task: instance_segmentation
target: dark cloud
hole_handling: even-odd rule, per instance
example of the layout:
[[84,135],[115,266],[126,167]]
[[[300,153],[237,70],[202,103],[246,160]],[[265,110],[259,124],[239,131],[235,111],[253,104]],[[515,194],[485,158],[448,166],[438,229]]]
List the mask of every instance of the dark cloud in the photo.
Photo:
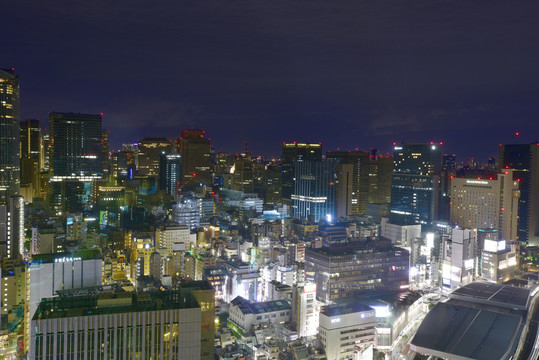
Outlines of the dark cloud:
[[214,1],[128,0],[104,1],[45,1],[13,0],[0,3],[2,15],[0,47],[3,66],[16,66],[21,78],[21,116],[46,118],[49,111],[105,112],[105,124],[115,145],[147,135],[176,137],[182,127],[204,127],[219,150],[240,151],[246,139],[255,153],[278,154],[282,140],[322,141],[325,148],[378,148],[386,152],[394,140],[418,141],[445,140],[448,151],[456,152],[461,158],[470,155],[482,157],[496,153],[498,142],[512,142],[512,131],[519,129],[528,142],[536,140],[539,127],[535,117],[538,112],[539,80],[537,65],[539,58],[539,4],[535,1],[508,2],[500,0],[482,1],[306,1],[274,0]]

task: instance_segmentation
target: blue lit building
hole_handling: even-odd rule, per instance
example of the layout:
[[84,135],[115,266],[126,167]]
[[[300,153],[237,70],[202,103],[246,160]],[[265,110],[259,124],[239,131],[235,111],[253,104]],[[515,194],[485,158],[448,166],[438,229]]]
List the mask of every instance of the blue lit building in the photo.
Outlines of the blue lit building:
[[296,161],[295,165],[294,190],[291,196],[292,201],[291,214],[293,218],[306,219],[310,216],[314,216],[314,221],[327,220],[332,221],[335,214],[335,182],[336,178],[335,169],[335,164],[332,162],[308,161]]
[[166,193],[170,195],[174,195],[174,191],[178,189],[182,182],[182,163],[181,154],[175,153],[162,153],[160,156],[160,189],[166,191]]
[[436,219],[436,211],[438,203],[438,179],[434,176],[441,170],[442,160],[442,153],[441,144],[421,144],[399,145],[394,147],[394,167],[392,176],[390,222],[398,225],[421,224],[429,224]]

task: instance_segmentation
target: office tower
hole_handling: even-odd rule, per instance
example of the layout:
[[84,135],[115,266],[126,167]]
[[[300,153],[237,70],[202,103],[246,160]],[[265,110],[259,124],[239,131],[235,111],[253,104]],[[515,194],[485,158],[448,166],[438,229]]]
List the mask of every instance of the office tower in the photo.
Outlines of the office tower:
[[409,264],[409,252],[404,249],[394,247],[363,243],[358,243],[351,246],[333,246],[318,248],[307,248],[305,254],[305,268],[306,280],[317,284],[317,298],[323,302],[327,302],[354,296],[377,293],[398,292],[408,288]]
[[519,182],[513,180],[512,170],[508,170],[506,175],[505,173],[498,174],[497,179],[479,179],[457,178],[451,179],[451,212],[450,221],[464,228],[475,229],[498,229],[503,239],[510,241],[515,241],[517,236],[518,203],[519,199]]
[[45,299],[40,303],[37,316],[32,321],[32,337],[34,344],[29,355],[31,359],[43,359],[47,358],[62,359],[70,355],[77,358],[110,359],[213,359],[213,332],[208,342],[208,333],[214,331],[215,315],[208,312],[214,311],[213,292],[210,285],[204,282],[182,284],[180,289],[163,292],[135,293],[104,289],[82,292],[64,292],[59,297]]
[[325,350],[326,356],[328,360],[334,360],[358,358],[363,350],[370,345],[374,345],[376,340],[376,328],[377,322],[375,309],[355,301],[346,303],[323,306],[320,311],[319,322],[321,342]]
[[21,151],[20,155],[21,179],[21,185],[29,190],[24,194],[29,198],[28,201],[31,202],[33,197],[39,197],[40,191],[40,173],[43,169],[44,164],[43,163],[44,156],[43,149],[43,142],[40,125],[40,121],[36,119],[29,119],[20,123],[20,147]]
[[394,223],[403,225],[414,224],[429,224],[437,218],[438,196],[438,182],[434,175],[440,171],[442,158],[441,145],[435,144],[410,144],[406,145],[399,145],[394,147],[394,166],[392,180],[390,220]]
[[343,217],[355,215],[364,215],[366,212],[367,204],[376,204],[389,203],[390,199],[391,185],[391,174],[393,166],[392,158],[379,156],[376,155],[376,149],[371,152],[347,151],[328,152],[326,160],[335,162],[337,171],[337,192],[336,205],[339,210],[338,217]]
[[291,196],[292,203],[291,210],[291,216],[300,219],[306,219],[313,217],[316,222],[323,220],[332,221],[335,216],[335,168],[333,162],[305,161],[296,161],[294,168],[295,172],[294,191]]
[[0,205],[0,258],[5,256],[11,259],[15,259],[24,254],[24,197],[17,195],[8,197],[8,205]]
[[132,178],[134,174],[134,170],[136,167],[134,163],[134,154],[126,151],[114,151],[111,156],[111,176],[116,179],[116,181],[120,180],[128,179],[130,173]]
[[522,144],[502,145],[499,150],[499,157],[500,171],[513,170],[513,180],[519,181],[520,196],[518,214],[517,234],[520,242],[529,246],[535,246],[539,245],[539,143],[533,143],[531,144]]
[[275,163],[271,163],[266,165],[264,171],[265,193],[265,204],[276,204],[281,201],[282,179],[282,168],[280,164]]
[[108,130],[103,130],[102,132],[101,147],[101,158],[103,169],[103,174],[105,178],[109,178],[108,177],[110,173],[110,162],[109,143],[110,131]]
[[456,169],[456,155],[454,154],[443,154],[442,159],[442,169],[444,170],[451,171],[455,171]]
[[91,181],[102,178],[103,172],[101,147],[102,133],[102,115],[51,112],[49,116],[49,133],[50,137],[49,144],[49,170],[51,175],[49,189],[49,199],[57,214],[64,211],[75,212],[81,212],[87,204],[91,203]]
[[181,154],[175,153],[161,153],[160,158],[160,168],[159,166],[160,175],[159,179],[160,183],[160,189],[164,191],[170,195],[174,195],[176,191],[180,189],[180,185],[182,184],[182,159]]
[[145,138],[138,142],[138,175],[143,176],[159,176],[160,172],[160,158],[162,153],[170,153],[172,149],[172,145],[170,141],[165,138]]
[[177,150],[182,156],[182,160],[183,182],[184,184],[193,177],[193,174],[196,174],[194,181],[189,185],[193,187],[201,183],[207,186],[211,186],[213,182],[212,179],[212,172],[211,149],[210,140],[205,137],[205,131],[201,130],[186,130],[181,130],[181,136],[177,141]]
[[10,70],[0,70],[0,204],[7,204],[10,196],[19,194],[20,178],[19,135],[19,80],[18,76],[14,74],[14,68]]
[[49,152],[50,160],[49,165],[53,175],[52,181],[67,179],[77,179],[81,180],[92,179],[99,179],[102,174],[101,148],[102,130],[102,119],[101,115],[93,115],[73,113],[66,113],[52,112],[49,116],[49,123],[50,147]]
[[295,166],[295,162],[308,161],[314,162],[321,161],[322,156],[321,151],[321,143],[315,144],[300,143],[294,142],[292,143],[283,143],[282,148],[282,189],[281,194],[283,203],[290,205],[291,203],[291,197],[294,191]]
[[254,188],[254,174],[256,165],[250,155],[241,154],[235,158],[233,167],[230,171],[232,174],[232,189],[247,192],[253,192]]

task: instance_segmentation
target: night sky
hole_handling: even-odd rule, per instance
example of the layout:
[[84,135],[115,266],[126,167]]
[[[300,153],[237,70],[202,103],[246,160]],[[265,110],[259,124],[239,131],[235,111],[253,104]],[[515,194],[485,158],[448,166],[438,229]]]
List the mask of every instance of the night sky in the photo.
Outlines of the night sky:
[[539,1],[331,1],[251,0],[239,1],[119,0],[97,1],[38,1],[10,0],[0,3],[0,68],[15,67],[21,81],[21,119],[34,118],[47,119],[49,111],[95,113],[104,112],[104,127],[111,130],[111,143],[115,148],[144,136],[164,136],[175,140],[183,128],[204,128],[218,151],[242,152],[245,140],[254,154],[279,155],[282,141],[322,141],[324,150],[351,149],[390,151],[393,142],[445,141],[445,152],[456,153],[459,161],[473,155],[482,161],[489,155],[497,155],[498,143],[515,143],[514,131],[520,131],[519,143],[539,140]]

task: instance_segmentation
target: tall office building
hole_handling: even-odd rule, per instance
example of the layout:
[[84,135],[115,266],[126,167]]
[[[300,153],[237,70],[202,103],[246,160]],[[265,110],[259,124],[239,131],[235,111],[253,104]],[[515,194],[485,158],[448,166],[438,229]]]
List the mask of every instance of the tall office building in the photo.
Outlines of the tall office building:
[[159,179],[160,183],[160,189],[164,191],[170,195],[174,195],[175,191],[178,190],[182,182],[182,163],[181,154],[175,153],[161,153],[160,158],[160,165],[159,169],[160,175]]
[[374,204],[389,203],[390,199],[391,185],[391,173],[393,166],[392,158],[386,157],[377,157],[374,149],[372,153],[359,151],[351,152],[338,151],[336,152],[328,152],[327,156],[327,160],[337,163],[336,167],[337,171],[337,192],[336,205],[339,218],[354,215],[365,215],[367,204]]
[[438,180],[433,176],[441,170],[442,160],[441,144],[419,144],[399,145],[394,147],[394,165],[392,178],[390,219],[392,223],[403,225],[414,224],[428,224],[436,219],[438,203]]
[[170,141],[165,138],[145,138],[138,143],[138,174],[142,176],[158,176],[160,173],[160,158],[162,153],[170,153],[172,149],[172,145]]
[[110,130],[103,130],[102,132],[101,147],[101,157],[102,161],[103,173],[105,178],[109,178],[108,177],[110,173],[110,165],[111,165],[110,161],[109,142],[110,134]]
[[40,177],[40,173],[43,169],[44,164],[43,141],[41,133],[40,121],[37,119],[28,119],[20,123],[20,148],[21,184],[29,188],[30,192],[33,197],[38,197],[40,188],[39,181]]
[[22,196],[17,195],[9,197],[7,205],[0,205],[0,258],[5,257],[12,259],[16,259],[24,253],[24,200]]
[[177,141],[177,150],[182,154],[183,180],[184,184],[196,174],[196,179],[193,181],[191,186],[201,183],[208,186],[212,186],[212,172],[211,149],[210,140],[205,137],[205,131],[192,129],[192,130],[181,130],[181,136]]
[[101,177],[103,172],[101,159],[102,121],[101,115],[93,115],[73,113],[66,113],[52,112],[49,116],[49,124],[50,146],[49,153],[50,159],[49,164],[53,177],[52,181],[66,179],[76,179],[80,180],[93,179],[97,179]]
[[452,223],[456,223],[461,227],[469,229],[498,229],[503,239],[510,241],[515,241],[517,236],[518,203],[520,194],[518,186],[519,182],[513,179],[512,171],[508,169],[507,174],[502,173],[498,175],[497,179],[481,179],[455,178],[451,179],[451,196],[450,219]]
[[297,161],[294,167],[295,171],[294,191],[291,197],[292,201],[291,212],[291,216],[300,219],[307,219],[312,216],[316,222],[323,220],[332,221],[335,216],[335,168],[333,162],[303,161]]
[[539,245],[539,143],[533,143],[531,144],[523,144],[501,145],[499,151],[499,163],[501,172],[509,170],[513,170],[513,180],[518,181],[520,192],[518,215],[518,240],[523,244],[535,246]]
[[10,196],[19,194],[20,178],[19,135],[19,80],[18,76],[14,74],[14,69],[9,70],[0,70],[0,204],[7,204]]
[[282,148],[282,176],[281,180],[282,186],[281,194],[283,203],[291,205],[291,197],[294,191],[295,166],[296,162],[307,161],[315,162],[317,161],[321,161],[322,156],[321,151],[321,143],[316,144],[300,143],[295,142],[291,143],[283,143]]
[[55,209],[56,213],[61,213],[62,211],[79,212],[83,210],[85,204],[89,203],[91,186],[91,181],[101,178],[103,174],[102,157],[102,115],[91,115],[85,114],[52,112],[49,116],[49,168],[50,176],[49,195],[51,203]]

